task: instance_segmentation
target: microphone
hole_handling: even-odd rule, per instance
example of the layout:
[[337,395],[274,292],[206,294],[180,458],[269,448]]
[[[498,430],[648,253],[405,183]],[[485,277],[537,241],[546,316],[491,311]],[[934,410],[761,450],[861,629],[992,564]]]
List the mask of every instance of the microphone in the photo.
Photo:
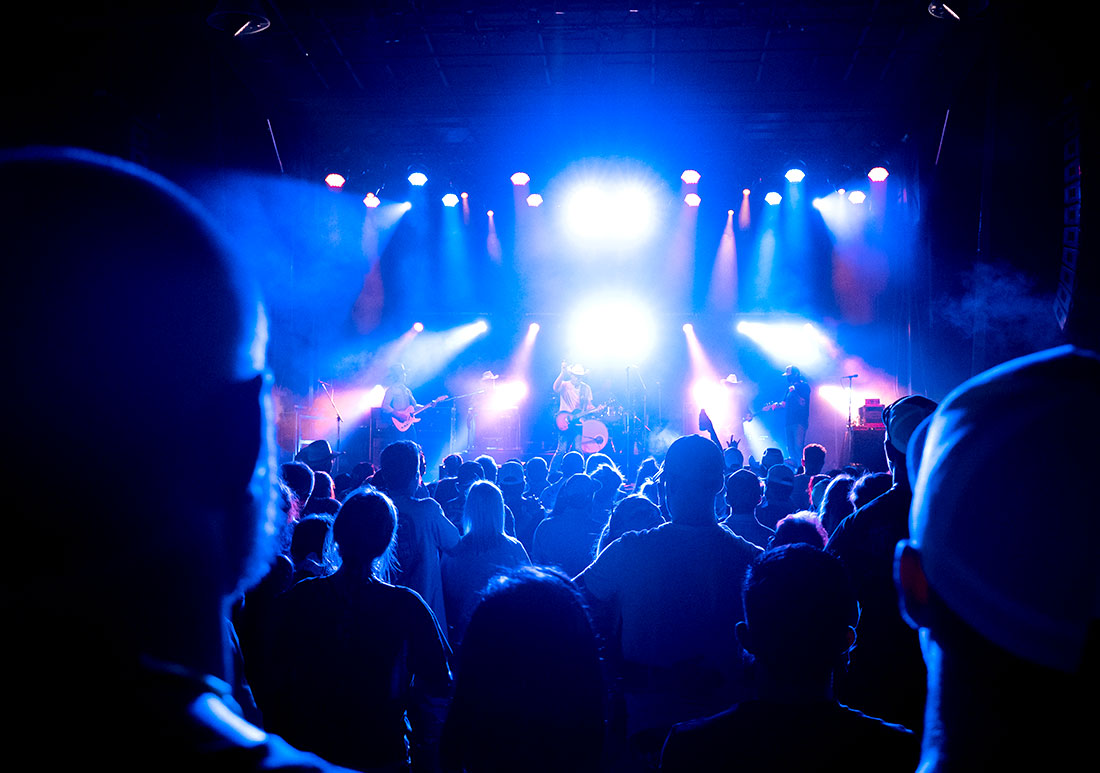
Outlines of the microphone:
[[846,376],[842,377],[843,378],[850,379],[859,378],[858,374],[854,374]]

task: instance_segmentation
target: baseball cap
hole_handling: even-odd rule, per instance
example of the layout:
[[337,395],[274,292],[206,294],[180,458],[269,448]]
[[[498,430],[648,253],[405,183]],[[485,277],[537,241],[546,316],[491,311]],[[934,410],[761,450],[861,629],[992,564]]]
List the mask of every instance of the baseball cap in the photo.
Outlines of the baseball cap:
[[905,453],[909,440],[920,423],[934,412],[937,406],[935,402],[921,395],[909,395],[896,400],[883,410],[883,422],[886,426],[886,437],[888,441],[898,452]]
[[523,466],[518,461],[508,461],[501,466],[498,472],[498,482],[502,485],[517,485],[525,483]]
[[[1052,546],[1038,544],[1036,534],[1044,517],[1087,517],[1095,495],[1092,470],[1095,438],[1100,436],[1100,356],[1067,345],[1010,361],[969,379],[946,398],[923,428],[910,439],[910,453],[919,452],[920,458],[911,511],[911,542],[919,549],[924,573],[940,598],[962,620],[990,642],[1027,661],[1072,673],[1079,667],[1090,626],[1100,615],[1100,566],[1095,539],[1062,539]],[[1063,453],[1056,483],[1042,474],[1018,475],[1021,447],[1059,448]]]

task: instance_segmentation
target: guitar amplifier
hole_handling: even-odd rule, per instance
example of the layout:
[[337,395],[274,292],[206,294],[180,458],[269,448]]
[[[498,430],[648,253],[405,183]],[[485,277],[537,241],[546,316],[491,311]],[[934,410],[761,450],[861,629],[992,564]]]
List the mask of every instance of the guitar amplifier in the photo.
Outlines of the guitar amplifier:
[[885,430],[871,426],[853,426],[850,431],[851,445],[849,462],[862,464],[869,472],[886,472],[888,469],[884,446]]
[[866,399],[864,406],[859,407],[859,422],[861,425],[884,429],[883,416],[884,408],[879,399]]

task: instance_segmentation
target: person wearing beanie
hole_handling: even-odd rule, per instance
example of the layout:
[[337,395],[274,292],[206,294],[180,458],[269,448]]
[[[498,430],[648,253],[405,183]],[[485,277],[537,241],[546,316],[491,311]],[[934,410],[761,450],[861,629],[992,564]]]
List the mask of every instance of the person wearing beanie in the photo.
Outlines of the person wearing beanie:
[[888,491],[857,510],[840,522],[830,537],[828,549],[844,563],[852,579],[862,610],[859,628],[859,644],[853,651],[849,668],[838,676],[837,689],[841,701],[872,715],[907,726],[916,731],[921,728],[925,691],[925,675],[916,634],[904,623],[899,610],[893,580],[893,557],[895,544],[909,537],[908,518],[912,495],[908,478],[907,444],[918,425],[936,409],[936,402],[919,395],[910,395],[893,402],[883,411],[883,421],[886,426],[884,445],[893,483]]
[[[1097,679],[1100,564],[1096,539],[1075,526],[1088,524],[1095,507],[1094,446],[1100,434],[1100,355],[1066,346],[1009,361],[969,380],[951,393],[912,437],[906,455],[919,462],[913,489],[909,539],[897,547],[895,570],[906,618],[919,629],[928,671],[928,695],[920,772],[956,770],[1068,770],[1087,765],[1095,743],[1095,698]],[[1018,467],[1021,448],[1058,449],[1065,454],[1054,481],[1043,475],[1025,474],[1006,480]],[[1068,524],[1067,537],[1044,543],[1051,522]]]

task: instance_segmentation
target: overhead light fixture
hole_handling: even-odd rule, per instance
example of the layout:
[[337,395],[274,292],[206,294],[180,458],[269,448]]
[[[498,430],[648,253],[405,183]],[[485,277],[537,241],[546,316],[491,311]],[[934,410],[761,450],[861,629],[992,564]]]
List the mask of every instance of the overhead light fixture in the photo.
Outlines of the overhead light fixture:
[[459,197],[453,193],[446,193],[442,198],[442,203],[447,207],[455,207],[459,201]]
[[957,13],[944,3],[932,2],[928,6],[927,11],[934,17],[940,19],[952,18],[957,21],[961,21],[960,17]]
[[380,204],[380,200],[373,192],[368,192],[363,200],[366,207],[371,208],[377,208]]
[[411,173],[408,177],[408,181],[414,186],[419,187],[425,185],[427,181],[427,176],[423,173],[418,171]]
[[700,173],[692,169],[688,169],[683,172],[680,179],[686,184],[697,184],[701,177]]
[[526,197],[526,202],[529,207],[536,207],[540,206],[543,202],[543,198],[540,194],[534,193]]
[[510,176],[510,179],[514,186],[523,186],[530,183],[530,176],[523,172],[517,172]]
[[342,188],[346,181],[346,179],[341,175],[337,173],[330,173],[325,178],[325,182],[330,188],[335,189]]
[[883,167],[879,166],[871,169],[868,173],[868,178],[873,182],[884,182],[889,175],[889,171]]
[[701,197],[694,193],[688,193],[684,198],[684,202],[690,207],[698,207],[701,202]]
[[262,10],[258,0],[219,0],[215,8],[208,16],[206,20],[209,26],[215,29],[229,34],[234,37],[256,34],[268,28],[271,24],[270,20]]

